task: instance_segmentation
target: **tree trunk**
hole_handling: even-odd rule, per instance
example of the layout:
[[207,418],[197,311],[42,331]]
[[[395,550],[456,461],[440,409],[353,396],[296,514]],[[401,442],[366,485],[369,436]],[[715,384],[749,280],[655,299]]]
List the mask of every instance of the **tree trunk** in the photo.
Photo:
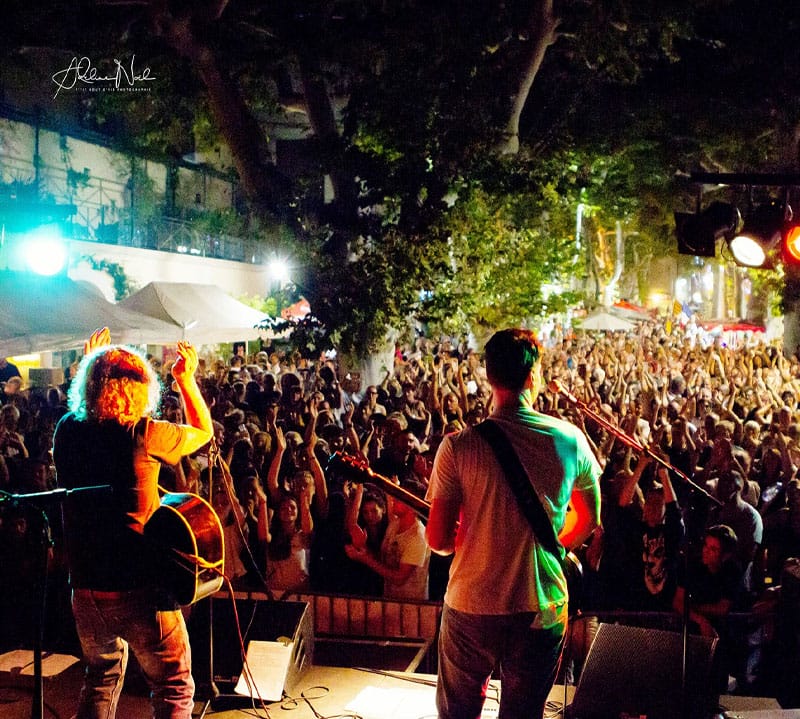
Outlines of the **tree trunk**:
[[234,88],[230,79],[224,76],[219,67],[213,52],[207,47],[200,47],[197,57],[197,69],[208,91],[209,103],[217,124],[226,140],[247,197],[260,210],[273,209],[280,191],[274,182],[271,158],[264,134],[239,93]]
[[177,17],[162,12],[152,19],[157,32],[182,56],[191,61],[206,89],[210,108],[217,127],[228,145],[245,194],[254,208],[259,211],[273,210],[278,206],[281,188],[271,157],[265,135],[237,88],[235,82],[223,72],[213,48],[199,37],[192,25],[197,20],[193,15]]
[[617,220],[615,230],[614,272],[606,285],[603,292],[603,305],[607,308],[613,304],[613,297],[624,267],[624,239],[622,229],[621,222]]
[[317,59],[309,50],[299,52],[299,63],[307,113],[313,131],[319,143],[324,172],[330,176],[336,202],[344,207],[345,211],[350,208],[354,193],[354,181],[352,175],[346,171],[342,158],[342,148],[333,105]]
[[388,330],[382,347],[365,356],[345,356],[340,359],[340,372],[359,372],[361,378],[360,393],[369,385],[378,386],[384,381],[387,371],[393,374],[394,370],[395,350],[398,333],[392,330]]
[[558,38],[557,30],[559,22],[553,11],[553,0],[534,0],[526,29],[530,33],[529,50],[524,56],[519,69],[519,84],[512,96],[510,109],[503,133],[503,139],[497,149],[503,154],[517,154],[519,150],[519,127],[521,115],[527,101],[532,85],[541,65],[547,50]]

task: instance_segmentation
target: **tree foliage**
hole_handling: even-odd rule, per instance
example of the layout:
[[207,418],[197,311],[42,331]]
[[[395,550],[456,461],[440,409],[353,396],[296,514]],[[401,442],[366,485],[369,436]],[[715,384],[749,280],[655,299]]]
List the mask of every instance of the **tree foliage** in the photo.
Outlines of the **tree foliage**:
[[[9,17],[25,21],[7,28],[7,48],[38,43],[76,52],[136,52],[157,66],[162,79],[156,94],[88,97],[81,104],[87,118],[150,151],[175,156],[222,139],[228,146],[254,216],[285,222],[295,234],[293,253],[305,272],[298,282],[329,340],[360,354],[379,346],[389,328],[402,329],[417,319],[432,329],[451,331],[533,321],[575,298],[569,292],[555,295],[548,289],[560,281],[591,280],[590,243],[621,226],[630,273],[640,280],[648,258],[673,251],[671,211],[694,201],[694,189],[682,180],[690,169],[777,169],[795,162],[799,106],[790,70],[797,66],[796,13],[790,0],[773,0],[763,8],[745,0],[616,0],[600,3],[542,0],[466,3],[455,0],[343,0],[261,3],[254,0],[82,0],[67,10],[52,6],[31,18],[20,0],[10,0]],[[271,157],[269,132],[286,108],[303,108],[313,139],[312,160],[301,170],[284,174]],[[327,174],[335,195],[328,204],[320,202],[319,179]],[[579,202],[585,209],[580,249],[574,220]]]

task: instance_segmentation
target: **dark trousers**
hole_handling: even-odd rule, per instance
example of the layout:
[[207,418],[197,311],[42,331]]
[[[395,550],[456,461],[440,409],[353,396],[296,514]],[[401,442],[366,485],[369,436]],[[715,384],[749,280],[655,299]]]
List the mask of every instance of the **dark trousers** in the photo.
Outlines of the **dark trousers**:
[[523,613],[508,615],[482,615],[459,612],[445,605],[443,609],[439,642],[439,670],[436,698],[439,719],[475,719],[480,716],[491,675],[496,670],[501,681],[499,719],[530,719],[543,716],[546,701],[555,679],[563,647],[566,626],[560,624],[549,629],[533,629],[531,625],[536,617],[536,613]]

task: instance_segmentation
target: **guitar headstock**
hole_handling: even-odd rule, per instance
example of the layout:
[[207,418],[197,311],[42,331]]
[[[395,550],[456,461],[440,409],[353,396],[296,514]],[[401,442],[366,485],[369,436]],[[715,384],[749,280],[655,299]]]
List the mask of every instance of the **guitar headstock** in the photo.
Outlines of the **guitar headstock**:
[[373,474],[367,461],[362,458],[337,451],[331,455],[328,461],[328,468],[336,469],[346,475],[352,480],[358,482],[366,482],[371,480]]

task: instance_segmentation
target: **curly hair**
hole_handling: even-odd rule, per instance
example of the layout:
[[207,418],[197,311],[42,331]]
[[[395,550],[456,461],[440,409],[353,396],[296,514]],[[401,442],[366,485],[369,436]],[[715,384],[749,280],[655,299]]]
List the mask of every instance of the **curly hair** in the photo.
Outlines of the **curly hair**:
[[125,426],[132,426],[143,417],[154,413],[158,405],[161,392],[160,380],[152,367],[142,354],[131,348],[114,345],[99,348],[82,359],[69,390],[69,407],[78,419],[111,420]]

